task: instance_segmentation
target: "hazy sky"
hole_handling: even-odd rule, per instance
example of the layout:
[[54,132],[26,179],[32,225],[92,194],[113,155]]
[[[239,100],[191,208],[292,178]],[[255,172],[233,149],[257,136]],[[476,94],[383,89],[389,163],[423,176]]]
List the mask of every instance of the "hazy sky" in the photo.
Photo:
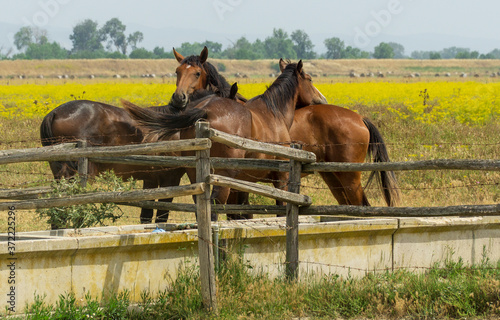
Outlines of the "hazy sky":
[[450,46],[467,47],[484,53],[500,47],[500,1],[496,0],[342,0],[288,0],[284,1],[268,0],[101,0],[0,0],[0,45],[4,50],[12,46],[12,35],[24,25],[33,25],[49,30],[49,40],[58,42],[67,48],[71,48],[70,34],[77,23],[89,18],[98,22],[101,26],[109,19],[117,17],[127,26],[126,32],[141,31],[146,39],[141,45],[151,50],[156,45],[169,49],[182,43],[209,40],[220,42],[225,48],[243,35],[252,41],[258,38],[262,40],[272,33],[273,28],[281,28],[290,33],[298,28],[306,31],[314,42],[316,52],[324,52],[323,40],[330,37],[339,37],[348,44],[369,51],[381,41],[391,41],[403,44],[408,55],[414,50],[439,50]]

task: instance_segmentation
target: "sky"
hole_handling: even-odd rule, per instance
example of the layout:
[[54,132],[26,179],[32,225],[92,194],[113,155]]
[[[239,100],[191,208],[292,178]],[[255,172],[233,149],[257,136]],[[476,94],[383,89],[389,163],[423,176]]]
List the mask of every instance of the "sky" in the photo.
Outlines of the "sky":
[[315,46],[314,50],[320,54],[326,51],[323,42],[326,38],[339,37],[347,44],[370,52],[381,42],[396,42],[404,45],[407,56],[414,50],[439,50],[453,46],[469,48],[484,53],[500,47],[500,1],[494,0],[335,0],[141,0],[0,0],[0,51],[13,47],[13,35],[23,26],[32,25],[48,30],[49,40],[58,42],[68,49],[72,47],[69,37],[75,25],[86,19],[97,21],[101,26],[111,18],[119,18],[127,27],[126,33],[142,31],[145,39],[140,45],[151,51],[156,45],[168,49],[179,46],[184,42],[202,42],[206,40],[219,42],[226,48],[243,36],[249,40],[264,39],[272,34],[273,28],[281,28],[290,33],[298,29],[303,30],[309,35]]

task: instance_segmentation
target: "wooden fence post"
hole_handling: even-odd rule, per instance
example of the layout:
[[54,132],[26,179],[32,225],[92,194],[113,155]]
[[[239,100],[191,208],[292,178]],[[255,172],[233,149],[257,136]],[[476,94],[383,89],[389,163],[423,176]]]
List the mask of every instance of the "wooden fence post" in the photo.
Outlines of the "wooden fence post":
[[[287,203],[286,210],[286,277],[290,280],[295,280],[298,276],[298,263],[299,259],[298,242],[298,223],[299,206],[295,204]],[[289,182],[288,189],[289,192],[300,193],[301,170],[302,162],[295,160],[290,160]],[[302,146],[298,144],[292,144],[291,147],[297,149],[302,149]]]
[[[84,189],[87,185],[88,177],[88,158],[84,157],[78,159],[78,172],[80,179],[80,184]],[[87,146],[87,141],[85,140],[79,140],[77,143],[77,148],[86,148]]]
[[[212,233],[211,222],[211,202],[210,204],[211,188],[207,187],[203,194],[197,195],[196,200],[198,228],[198,242],[201,286],[203,303],[205,308],[213,312],[217,312],[217,305],[215,280],[214,260],[211,231]],[[210,174],[210,149],[206,150],[196,151],[196,181],[205,183]],[[209,123],[200,121],[196,123],[196,138],[209,138]]]

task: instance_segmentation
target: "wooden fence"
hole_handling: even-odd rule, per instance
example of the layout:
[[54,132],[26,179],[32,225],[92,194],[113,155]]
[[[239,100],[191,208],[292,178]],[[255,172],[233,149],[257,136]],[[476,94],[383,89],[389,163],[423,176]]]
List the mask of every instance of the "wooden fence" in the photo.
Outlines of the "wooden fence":
[[[300,194],[300,173],[352,171],[441,170],[451,169],[458,170],[483,170],[500,171],[500,160],[439,160],[408,162],[374,163],[315,163],[316,158],[313,153],[301,150],[299,145],[288,147],[259,142],[234,136],[209,128],[207,122],[197,122],[196,127],[196,139],[171,141],[125,146],[99,147],[88,147],[81,143],[77,149],[75,143],[70,143],[34,149],[10,150],[0,151],[0,164],[37,161],[78,161],[81,167],[86,168],[86,161],[106,163],[121,163],[139,165],[196,168],[196,182],[191,185],[123,192],[96,193],[53,199],[39,199],[39,195],[49,192],[49,187],[14,190],[0,190],[0,199],[25,199],[17,201],[0,202],[0,210],[6,210],[13,205],[17,209],[33,209],[101,202],[111,202],[148,208],[193,212],[197,212],[199,244],[199,255],[203,300],[205,307],[211,310],[217,310],[213,248],[212,243],[211,211],[213,207],[218,213],[251,213],[286,214],[286,276],[292,279],[297,278],[298,262],[298,215],[342,215],[378,217],[388,216],[392,217],[466,215],[500,215],[500,204],[467,206],[403,208],[344,206],[313,206],[310,197]],[[287,207],[255,205],[210,205],[210,185],[224,186],[242,191],[254,193],[287,202]],[[263,170],[289,172],[288,192],[268,186],[234,179],[218,175],[210,174],[210,170],[221,168],[243,170]],[[211,141],[222,143],[229,146],[285,158],[289,160],[223,159],[210,157]],[[196,194],[197,199],[196,204],[185,204],[148,201],[160,198],[169,198]],[[151,156],[146,154],[160,153],[169,151],[196,151],[196,157]]]

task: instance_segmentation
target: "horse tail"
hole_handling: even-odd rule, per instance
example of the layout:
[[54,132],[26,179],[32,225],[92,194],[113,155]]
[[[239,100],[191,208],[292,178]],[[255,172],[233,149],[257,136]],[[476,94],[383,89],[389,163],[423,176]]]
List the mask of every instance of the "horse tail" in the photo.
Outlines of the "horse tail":
[[[52,111],[44,117],[40,127],[40,134],[41,142],[42,146],[50,146],[56,144],[61,141],[55,137],[52,130],[52,124],[54,120],[55,116],[55,112]],[[69,177],[73,175],[78,171],[78,162],[74,161],[50,161],[49,164],[55,178],[56,179],[60,179],[64,176],[65,177]]]
[[[367,187],[375,176],[376,178],[382,188],[385,200],[388,206],[396,206],[400,200],[400,192],[395,174],[393,171],[372,171],[368,179]],[[368,153],[368,157],[372,159],[373,162],[390,162],[389,155],[381,134],[374,124],[367,118],[363,118],[363,122],[368,129],[370,134]]]
[[54,119],[55,116],[53,112],[51,112],[45,116],[41,124],[40,129],[40,135],[42,146],[49,146],[54,144],[55,142],[54,136],[52,130],[52,123]]
[[208,116],[206,110],[197,108],[189,109],[177,114],[158,113],[144,108],[139,107],[128,101],[122,99],[121,102],[126,111],[130,114],[132,118],[138,122],[140,126],[146,127],[150,132],[150,134],[155,134],[161,139],[167,139],[179,131],[193,126],[198,120],[202,119],[206,120]]

